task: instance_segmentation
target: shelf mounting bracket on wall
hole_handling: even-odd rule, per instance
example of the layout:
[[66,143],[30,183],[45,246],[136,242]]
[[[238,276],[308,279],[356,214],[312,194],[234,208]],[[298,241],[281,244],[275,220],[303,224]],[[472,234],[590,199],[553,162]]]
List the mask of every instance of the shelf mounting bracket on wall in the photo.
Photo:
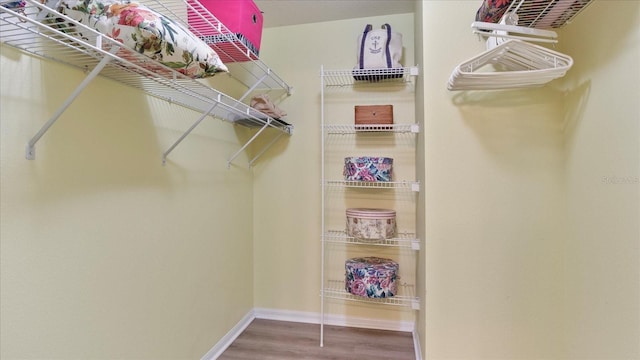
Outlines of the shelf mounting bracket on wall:
[[162,164],[166,166],[166,158],[177,146],[183,140],[217,107],[221,103],[219,98],[218,101],[213,103],[213,104],[207,111],[203,112],[202,116],[192,124],[192,126],[177,140],[163,153],[162,158]]
[[269,76],[269,73],[266,73],[262,76],[249,88],[247,90],[242,96],[242,97],[238,99],[238,101],[242,101],[252,92],[261,84],[263,83],[265,79]]
[[[26,146],[26,159],[31,160],[35,160],[35,145],[40,139],[58,119],[80,94],[113,58],[110,56],[105,56],[83,80],[76,88],[73,92],[53,115],[41,128],[29,141]],[[96,46],[101,48],[102,36],[98,36],[96,42]],[[116,47],[109,52],[114,55],[118,48]]]
[[252,167],[256,160],[269,149],[272,145],[276,143],[279,138],[285,134],[284,132],[280,132],[252,159],[249,162],[249,167]]
[[[204,19],[204,29],[215,29],[230,40],[235,50],[225,54],[219,43],[205,43],[211,47],[220,50],[219,54],[226,56],[231,64],[240,64],[231,77],[247,88],[239,101],[196,79],[160,64],[156,61],[127,47],[81,22],[48,6],[39,0],[27,0],[20,2],[11,2],[10,6],[5,6],[8,1],[2,1],[0,8],[0,42],[40,58],[58,61],[85,72],[86,76],[65,102],[26,144],[26,159],[35,159],[35,146],[40,139],[95,77],[100,75],[142,91],[146,94],[195,111],[201,116],[162,156],[162,162],[166,165],[166,158],[185,137],[208,116],[251,128],[257,128],[261,134],[267,126],[284,134],[292,135],[293,125],[279,119],[274,119],[243,102],[252,94],[263,89],[270,91],[284,89],[290,96],[293,89],[260,60],[257,55],[243,50],[247,47],[196,0],[151,0],[144,3],[151,9],[170,17],[202,39],[205,35],[197,31],[198,27],[183,16],[185,6],[192,9]],[[51,25],[46,19],[56,17],[55,27]],[[264,151],[251,160],[250,167]]]
[[[265,123],[248,141],[227,160],[227,168],[230,168],[232,161],[250,145],[262,132],[272,125],[272,119],[268,118]],[[285,132],[290,136],[292,132],[292,127],[288,126],[287,128],[278,134],[249,162],[249,167],[251,167],[255,161],[275,143]]]

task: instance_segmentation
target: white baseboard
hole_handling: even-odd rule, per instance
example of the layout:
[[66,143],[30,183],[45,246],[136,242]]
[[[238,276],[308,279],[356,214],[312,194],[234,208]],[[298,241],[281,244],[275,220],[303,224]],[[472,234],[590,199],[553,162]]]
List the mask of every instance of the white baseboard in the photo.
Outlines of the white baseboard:
[[[363,328],[398,331],[409,332],[413,332],[415,328],[414,322],[401,321],[381,320],[374,319],[349,317],[342,315],[336,315],[326,314],[324,324],[329,325],[342,326]],[[320,314],[313,312],[306,312],[283,310],[276,309],[254,308],[255,318],[264,319],[305,323],[320,324]]]
[[260,319],[297,322],[302,323],[320,324],[320,317],[319,313],[308,312],[294,311],[274,309],[262,308],[253,308],[255,318]]
[[[250,311],[215,345],[200,359],[203,360],[214,360],[218,358],[249,325],[255,319],[262,319],[316,324],[320,324],[320,314],[313,312],[307,312],[260,308],[255,308]],[[325,315],[325,324],[328,325],[353,327],[395,331],[412,332],[416,354],[416,360],[422,360],[421,355],[419,339],[413,322],[401,321],[379,320],[374,319],[349,317],[342,315]]]
[[251,310],[213,347],[200,359],[203,360],[214,360],[218,358],[248,326],[255,318],[254,312],[255,311]]
[[422,355],[420,339],[420,338],[416,328],[412,332],[414,345],[415,355],[416,360],[422,360]]

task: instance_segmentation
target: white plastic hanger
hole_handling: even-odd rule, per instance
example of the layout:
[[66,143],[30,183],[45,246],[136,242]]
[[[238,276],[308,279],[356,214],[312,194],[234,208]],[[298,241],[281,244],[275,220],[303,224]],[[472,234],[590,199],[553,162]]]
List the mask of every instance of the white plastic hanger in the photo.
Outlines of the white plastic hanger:
[[514,9],[507,12],[501,19],[499,24],[480,22],[473,22],[471,26],[475,33],[488,37],[486,51],[462,63],[452,71],[447,87],[450,90],[486,90],[519,88],[540,86],[566,74],[573,64],[573,59],[569,56],[529,42],[557,43],[557,35],[555,31],[518,26],[519,17],[517,11],[525,2],[521,0]]
[[508,40],[462,63],[454,69],[450,77],[447,88],[451,90],[485,90],[518,88],[540,86],[554,79],[564,76],[573,64],[573,60],[570,56],[521,40]]

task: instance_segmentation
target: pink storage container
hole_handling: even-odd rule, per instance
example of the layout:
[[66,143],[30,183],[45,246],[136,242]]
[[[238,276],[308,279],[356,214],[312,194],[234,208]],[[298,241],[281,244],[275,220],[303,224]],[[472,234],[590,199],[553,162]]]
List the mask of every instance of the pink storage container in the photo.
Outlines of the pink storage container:
[[[256,57],[259,53],[263,24],[263,15],[253,0],[196,0],[203,6],[225,26],[237,39],[230,40],[228,34],[221,34],[217,29],[213,28],[190,10],[188,16],[189,23],[205,41],[217,51],[223,62],[247,61]],[[241,43],[240,50],[232,44],[239,41]],[[254,53],[249,55],[244,51],[246,47]]]

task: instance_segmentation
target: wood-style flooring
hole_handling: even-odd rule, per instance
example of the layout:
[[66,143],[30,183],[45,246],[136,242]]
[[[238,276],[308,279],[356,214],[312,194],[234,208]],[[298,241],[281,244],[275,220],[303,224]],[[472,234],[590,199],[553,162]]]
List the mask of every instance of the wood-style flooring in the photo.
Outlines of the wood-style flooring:
[[415,354],[412,333],[404,332],[333,326],[324,325],[324,347],[319,347],[320,335],[320,325],[259,319],[255,319],[218,359],[223,360],[344,360],[363,359],[390,360],[415,360]]

